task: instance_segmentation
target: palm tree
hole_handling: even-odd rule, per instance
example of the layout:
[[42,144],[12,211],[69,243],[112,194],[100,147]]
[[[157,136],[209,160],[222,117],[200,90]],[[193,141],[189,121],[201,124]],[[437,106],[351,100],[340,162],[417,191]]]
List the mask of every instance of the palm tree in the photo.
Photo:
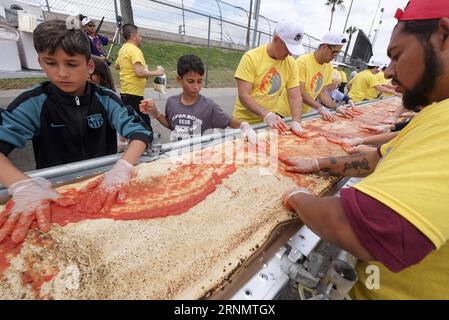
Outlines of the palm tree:
[[354,26],[351,26],[347,28],[345,32],[348,34],[349,34],[349,38],[345,52],[343,61],[346,61],[346,57],[350,46],[353,34],[358,31],[358,28]]
[[331,7],[331,18],[330,22],[329,31],[331,30],[333,21],[333,16],[337,6],[343,8],[343,6],[344,0],[327,0],[325,4],[327,6]]

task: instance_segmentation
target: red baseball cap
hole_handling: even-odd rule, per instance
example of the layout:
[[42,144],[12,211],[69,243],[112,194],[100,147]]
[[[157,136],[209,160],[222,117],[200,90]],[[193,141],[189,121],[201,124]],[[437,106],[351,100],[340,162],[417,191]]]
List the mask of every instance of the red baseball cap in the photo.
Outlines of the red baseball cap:
[[446,17],[449,17],[449,0],[410,0],[405,9],[397,9],[396,13],[394,17],[399,21],[414,20],[423,20],[438,19]]

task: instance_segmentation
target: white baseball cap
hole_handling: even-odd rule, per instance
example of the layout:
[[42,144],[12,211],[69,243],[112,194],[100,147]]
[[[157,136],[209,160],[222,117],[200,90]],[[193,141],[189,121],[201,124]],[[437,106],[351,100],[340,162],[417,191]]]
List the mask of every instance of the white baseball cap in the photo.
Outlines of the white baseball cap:
[[337,45],[344,45],[347,41],[347,40],[344,35],[334,32],[330,31],[323,36],[320,42],[320,44]]
[[279,37],[286,45],[289,51],[293,55],[300,55],[305,53],[305,50],[302,44],[302,40],[304,36],[304,29],[303,25],[299,21],[299,19],[293,19],[291,18],[278,22],[275,28],[275,32]]
[[371,59],[367,64],[368,67],[380,67],[381,65],[382,64],[374,59]]
[[81,22],[82,25],[84,26],[91,22],[91,19],[87,18],[89,17],[84,17]]

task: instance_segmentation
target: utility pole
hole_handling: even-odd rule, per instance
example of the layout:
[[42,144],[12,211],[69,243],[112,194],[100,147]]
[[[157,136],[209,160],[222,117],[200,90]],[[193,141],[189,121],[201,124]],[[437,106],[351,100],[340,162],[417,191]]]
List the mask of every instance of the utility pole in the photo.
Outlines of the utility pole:
[[250,43],[251,25],[251,18],[252,14],[253,0],[250,0],[250,5],[248,17],[248,25],[246,39],[246,48],[249,49]]
[[372,42],[372,46],[374,47],[374,45],[377,39],[377,37],[381,27],[383,15],[384,13],[384,8],[382,8],[381,11],[381,16],[379,22],[378,28],[375,30],[375,34]]
[[375,12],[375,16],[374,16],[373,20],[369,33],[368,38],[371,39],[371,34],[374,23],[377,16],[377,13],[379,9],[381,2],[381,0],[379,0],[377,8]]
[[132,7],[131,2],[131,0],[120,0],[120,6],[123,19],[123,24],[129,24],[127,23],[134,24]]
[[345,34],[347,25],[351,11],[352,10],[353,0],[351,0],[350,8],[349,9],[345,23],[342,34]]
[[260,6],[261,0],[256,0],[255,8],[254,13],[255,24],[253,38],[252,47],[254,48],[256,44],[257,32],[258,27],[259,17]]
[[184,4],[184,0],[182,0],[182,22],[183,20],[182,29],[182,34],[186,35],[185,34],[185,19]]

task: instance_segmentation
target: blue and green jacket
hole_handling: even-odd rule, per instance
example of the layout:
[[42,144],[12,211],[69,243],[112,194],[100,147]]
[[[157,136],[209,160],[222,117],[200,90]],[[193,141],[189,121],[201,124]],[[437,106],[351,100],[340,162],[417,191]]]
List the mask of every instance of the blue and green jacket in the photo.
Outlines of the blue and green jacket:
[[81,96],[69,95],[60,90],[50,82],[45,82],[21,94],[10,104],[6,110],[0,108],[0,152],[7,156],[14,148],[23,148],[28,140],[32,140],[37,169],[109,155],[117,152],[117,133],[131,140],[141,140],[147,145],[151,143],[153,136],[151,130],[134,111],[131,107],[125,106],[114,92],[108,89],[88,83],[85,94]]

